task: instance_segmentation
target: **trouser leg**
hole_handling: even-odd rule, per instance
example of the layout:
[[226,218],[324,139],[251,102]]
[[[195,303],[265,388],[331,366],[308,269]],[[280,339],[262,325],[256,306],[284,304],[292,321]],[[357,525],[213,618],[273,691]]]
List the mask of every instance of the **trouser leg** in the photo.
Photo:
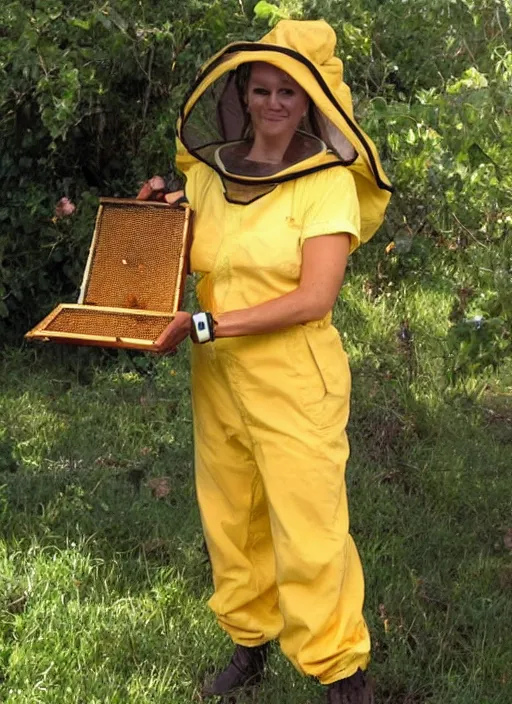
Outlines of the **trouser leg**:
[[[363,617],[364,581],[360,560],[350,533],[345,478],[345,470],[349,449],[345,428],[348,422],[350,391],[350,370],[337,333],[333,328],[319,329],[300,326],[281,336],[280,355],[274,354],[279,363],[269,364],[267,376],[257,385],[252,382],[247,399],[253,418],[252,439],[268,502],[275,556],[280,610],[285,621],[280,640],[283,651],[300,671],[319,678],[324,685],[346,677],[368,665],[370,646],[369,633]],[[271,395],[272,403],[265,401]]]
[[212,566],[215,593],[209,603],[221,625],[237,644],[254,647],[278,636],[282,626],[282,618],[278,610],[275,580],[275,562],[272,545],[267,503],[258,469],[253,459],[251,443],[237,408],[226,383],[222,383],[221,369],[212,374],[203,368],[193,374],[193,396],[195,423],[195,453],[196,487],[203,526]]
[[348,514],[344,476],[344,464],[348,451],[344,438],[339,444],[338,452],[333,456],[332,443],[328,454],[302,440],[289,438],[276,442],[269,438],[259,445],[257,455],[262,472],[268,499],[277,569],[276,579],[279,593],[279,606],[284,619],[284,626],[280,636],[281,649],[302,673],[318,677],[324,685],[352,675],[359,667],[363,669],[368,665],[370,645],[369,635],[362,613],[364,594],[364,582],[361,564],[354,542],[348,531]]

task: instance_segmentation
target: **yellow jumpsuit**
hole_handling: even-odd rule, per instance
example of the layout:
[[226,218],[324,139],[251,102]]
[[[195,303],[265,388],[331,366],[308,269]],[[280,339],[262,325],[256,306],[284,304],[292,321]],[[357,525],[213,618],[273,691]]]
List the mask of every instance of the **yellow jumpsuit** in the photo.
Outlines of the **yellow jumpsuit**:
[[[270,334],[223,339],[193,347],[192,374],[197,492],[205,535],[211,558],[215,591],[210,603],[219,623],[236,643],[251,647],[279,637],[282,650],[302,673],[318,677],[326,685],[368,666],[370,637],[362,614],[364,590],[363,574],[357,550],[350,534],[344,469],[350,452],[345,431],[349,413],[350,373],[347,358],[329,315],[325,319]],[[350,233],[353,249],[358,245],[360,224],[359,205],[352,173],[342,166],[310,174],[278,185],[273,191],[246,206],[229,203],[224,196],[220,177],[208,166],[199,162],[188,172],[186,194],[196,214],[191,259],[192,270],[202,275],[197,290],[202,309],[218,313],[254,306],[294,290],[300,281],[302,243],[308,238],[326,234]]]

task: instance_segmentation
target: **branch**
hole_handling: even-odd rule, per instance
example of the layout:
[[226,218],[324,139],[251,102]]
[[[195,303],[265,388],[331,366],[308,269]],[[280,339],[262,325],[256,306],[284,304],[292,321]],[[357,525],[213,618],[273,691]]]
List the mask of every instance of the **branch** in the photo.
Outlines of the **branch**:
[[142,120],[143,130],[144,127],[148,110],[152,87],[152,69],[154,58],[155,50],[153,45],[151,45],[149,56],[147,73],[148,81],[145,93],[143,107]]
[[489,247],[480,241],[459,219],[456,214],[452,211],[452,215],[455,220],[462,229],[470,236],[472,240],[480,246],[486,249],[489,249]]

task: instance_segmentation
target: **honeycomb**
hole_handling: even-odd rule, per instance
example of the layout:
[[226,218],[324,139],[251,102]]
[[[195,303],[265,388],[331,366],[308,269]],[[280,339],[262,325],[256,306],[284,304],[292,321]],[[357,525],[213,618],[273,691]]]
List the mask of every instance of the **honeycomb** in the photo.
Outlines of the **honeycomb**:
[[78,337],[82,335],[103,336],[154,341],[173,319],[174,315],[141,315],[131,311],[121,312],[116,312],[96,310],[84,306],[83,308],[62,309],[45,328],[45,331],[62,332]]
[[101,206],[98,216],[95,241],[90,266],[90,275],[85,291],[83,303],[92,305],[168,312],[174,310],[176,290],[181,284],[180,259],[183,254],[183,242],[185,218],[185,211],[181,209],[121,202],[117,204],[109,203]]
[[180,303],[184,283],[187,240],[190,229],[190,211],[146,202],[117,199],[101,199],[79,305],[61,306],[26,334],[27,338],[79,344],[148,349],[148,343],[154,342],[165,328],[174,318],[173,312]]

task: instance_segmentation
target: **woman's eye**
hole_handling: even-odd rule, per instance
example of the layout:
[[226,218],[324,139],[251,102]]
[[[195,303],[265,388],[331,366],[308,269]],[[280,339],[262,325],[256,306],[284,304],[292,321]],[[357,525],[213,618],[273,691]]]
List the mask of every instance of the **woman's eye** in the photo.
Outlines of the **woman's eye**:
[[[257,95],[264,96],[269,95],[271,91],[267,89],[260,87],[255,87],[252,92]],[[279,94],[288,97],[292,97],[295,93],[293,89],[284,88],[278,90]]]

